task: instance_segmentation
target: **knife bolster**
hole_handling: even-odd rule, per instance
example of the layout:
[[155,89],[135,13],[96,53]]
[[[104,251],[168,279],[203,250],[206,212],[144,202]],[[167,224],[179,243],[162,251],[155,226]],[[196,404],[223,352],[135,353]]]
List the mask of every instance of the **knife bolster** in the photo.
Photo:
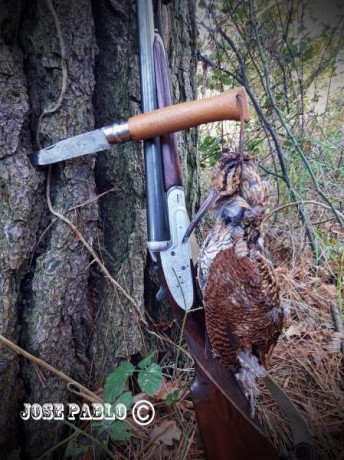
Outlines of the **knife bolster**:
[[123,143],[131,140],[128,123],[127,121],[123,121],[125,122],[116,123],[107,126],[103,128],[102,129],[105,135],[107,140],[110,144],[114,144]]

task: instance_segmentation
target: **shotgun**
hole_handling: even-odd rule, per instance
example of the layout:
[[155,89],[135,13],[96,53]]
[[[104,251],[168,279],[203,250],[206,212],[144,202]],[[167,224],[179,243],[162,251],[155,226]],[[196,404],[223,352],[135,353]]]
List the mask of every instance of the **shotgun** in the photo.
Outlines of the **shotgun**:
[[[165,133],[158,138],[147,140],[144,146],[145,153],[147,196],[148,246],[163,289],[180,325],[184,321],[185,310],[189,310],[185,324],[185,336],[189,347],[195,360],[196,370],[190,389],[205,454],[208,460],[247,460],[252,458],[270,460],[279,458],[277,451],[270,442],[258,420],[250,417],[249,404],[231,371],[222,367],[209,349],[206,332],[204,311],[198,309],[193,312],[192,307],[202,306],[202,301],[197,297],[196,284],[188,239],[184,239],[184,231],[188,226],[188,221],[177,146],[174,134]],[[161,18],[156,17],[158,32],[153,30],[153,11],[152,0],[136,0],[139,44],[141,88],[143,112],[154,110],[164,110],[172,104],[168,75],[168,67],[163,42],[160,35]],[[306,422],[280,387],[267,375],[263,381],[289,420],[293,437],[294,445],[284,458],[310,460],[314,459],[314,453],[311,436]],[[227,115],[228,119],[236,120],[242,123],[249,121],[249,108],[244,88],[238,88],[228,93],[233,97],[231,110]],[[162,234],[162,244],[152,236]],[[158,0],[155,17],[161,12]],[[167,205],[161,207],[157,206],[158,201]],[[160,189],[154,188],[152,184],[160,184]],[[175,132],[172,122],[170,132]],[[154,196],[150,195],[154,189]]]
[[[146,174],[148,237],[148,245],[159,279],[180,326],[186,313],[185,336],[196,363],[196,373],[190,388],[195,410],[198,426],[207,460],[242,460],[256,458],[271,460],[278,458],[277,452],[267,438],[257,419],[251,420],[249,413],[249,404],[238,385],[234,375],[222,367],[207,348],[204,312],[198,309],[193,313],[191,308],[203,305],[196,295],[196,282],[191,257],[189,240],[182,240],[188,225],[188,220],[176,142],[174,135],[165,133],[159,138],[146,140],[144,144]],[[154,110],[168,110],[171,100],[168,78],[168,69],[162,39],[154,30],[153,4],[151,0],[136,0],[139,46],[142,107],[144,113]],[[233,97],[231,111],[227,113],[227,119],[240,120],[241,111],[237,96],[241,96],[243,114],[245,122],[249,120],[249,112],[246,94],[244,88],[237,88],[228,93]],[[188,314],[183,310],[189,310]]]

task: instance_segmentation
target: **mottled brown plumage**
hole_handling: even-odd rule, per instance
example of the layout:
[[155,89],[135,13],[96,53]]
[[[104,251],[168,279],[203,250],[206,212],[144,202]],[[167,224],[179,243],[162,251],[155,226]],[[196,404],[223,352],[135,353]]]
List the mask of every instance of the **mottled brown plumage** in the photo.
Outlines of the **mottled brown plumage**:
[[198,266],[198,277],[204,300],[207,330],[210,340],[212,350],[224,366],[234,366],[239,371],[238,378],[253,406],[258,390],[255,384],[255,376],[263,376],[271,355],[282,329],[283,317],[283,310],[278,286],[270,263],[262,253],[263,240],[259,231],[267,198],[267,184],[260,179],[254,159],[245,153],[241,162],[238,154],[227,154],[219,161],[214,169],[212,180],[212,210],[214,217],[214,223],[201,248]]

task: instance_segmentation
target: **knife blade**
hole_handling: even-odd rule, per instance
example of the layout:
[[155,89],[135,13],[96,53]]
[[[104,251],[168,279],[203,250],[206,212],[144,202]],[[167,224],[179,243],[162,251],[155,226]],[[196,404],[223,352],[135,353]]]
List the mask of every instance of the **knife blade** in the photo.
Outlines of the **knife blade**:
[[120,122],[63,140],[29,155],[32,165],[45,165],[108,149],[111,145],[126,142],[131,140],[140,141],[179,131],[207,123],[225,120],[240,120],[240,109],[236,96],[241,96],[243,105],[245,121],[249,121],[249,109],[245,88],[241,87],[227,91],[215,96],[199,100],[186,102],[163,108],[131,117],[128,121]]
[[46,148],[36,152],[32,153],[29,157],[33,165],[45,165],[58,162],[62,160],[76,157],[108,149],[112,146],[107,140],[103,129],[98,129],[93,131],[63,140]]

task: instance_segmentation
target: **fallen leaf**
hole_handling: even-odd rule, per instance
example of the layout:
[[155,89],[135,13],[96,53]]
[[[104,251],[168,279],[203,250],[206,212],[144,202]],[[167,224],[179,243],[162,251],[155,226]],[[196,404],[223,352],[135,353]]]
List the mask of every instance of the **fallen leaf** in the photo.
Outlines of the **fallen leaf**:
[[152,399],[147,393],[143,392],[141,392],[137,394],[133,397],[134,404],[135,403],[142,400],[146,400],[151,401]]
[[160,425],[154,428],[151,433],[151,438],[164,444],[172,447],[174,440],[179,441],[183,432],[177,427],[176,422],[172,420],[173,421],[165,421]]
[[156,393],[155,397],[160,400],[165,400],[168,396],[168,395],[172,393],[180,388],[180,384],[179,380],[167,380],[165,377],[162,381],[162,384],[160,390]]

